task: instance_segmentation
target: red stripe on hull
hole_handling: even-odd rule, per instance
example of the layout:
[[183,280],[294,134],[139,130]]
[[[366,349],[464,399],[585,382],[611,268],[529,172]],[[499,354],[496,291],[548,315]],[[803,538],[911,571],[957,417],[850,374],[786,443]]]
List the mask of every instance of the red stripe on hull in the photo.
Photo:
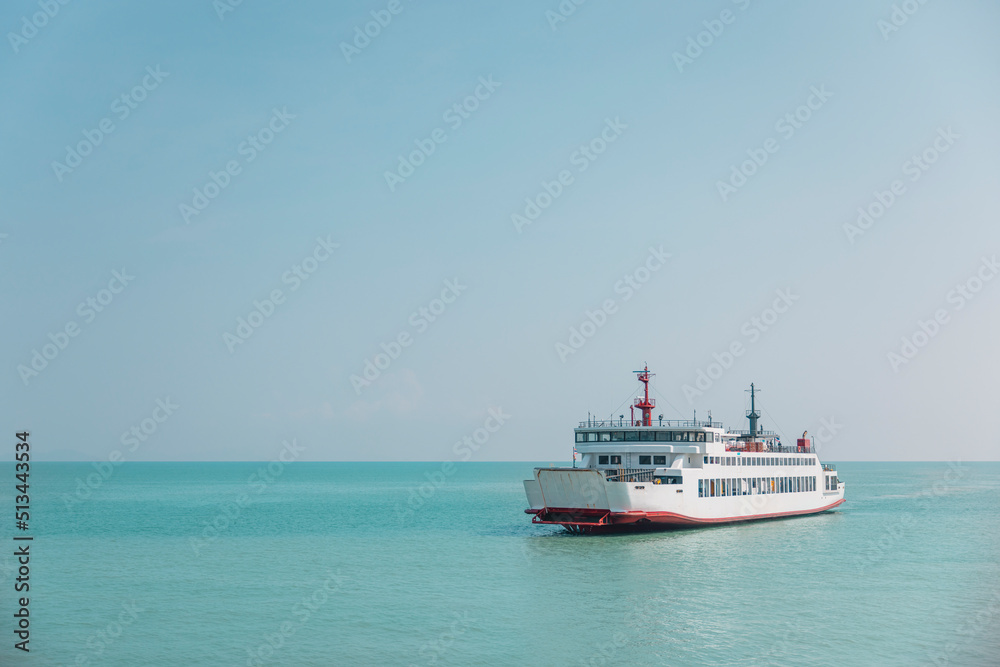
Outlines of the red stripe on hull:
[[542,510],[526,509],[525,513],[534,514],[533,523],[562,525],[570,529],[583,529],[589,532],[603,532],[617,530],[646,530],[659,528],[713,525],[766,519],[808,515],[825,512],[843,503],[846,499],[842,499],[821,508],[786,512],[715,518],[699,518],[668,512],[646,512],[640,511],[612,512],[601,522],[575,521],[567,522],[565,517],[560,517],[563,521],[539,519],[543,514],[547,516],[554,514],[579,514],[582,510],[571,508],[546,508]]

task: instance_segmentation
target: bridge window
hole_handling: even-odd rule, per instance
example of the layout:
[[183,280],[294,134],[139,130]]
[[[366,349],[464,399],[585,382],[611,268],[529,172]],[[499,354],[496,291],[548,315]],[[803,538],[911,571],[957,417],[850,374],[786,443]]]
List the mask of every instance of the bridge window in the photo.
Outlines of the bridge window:
[[639,437],[640,441],[650,441],[654,440],[654,432],[646,430],[639,432]]
[[653,465],[666,465],[666,459],[665,455],[658,455],[660,456],[653,455]]
[[576,442],[585,442],[585,438],[586,434],[581,432],[577,432],[576,435]]
[[602,442],[608,442],[611,440],[611,436],[610,432],[600,432],[599,436],[600,436],[599,440]]
[[651,456],[647,455],[640,455],[639,458],[639,464],[642,465],[650,465],[651,463]]
[[611,433],[611,441],[622,441],[623,439],[623,432],[621,431],[614,431],[612,432]]
[[696,441],[699,442],[705,442],[706,440],[705,435],[707,435],[703,432],[698,432],[694,435],[696,435]]
[[624,435],[625,437],[625,441],[639,441],[639,431],[625,431]]
[[657,431],[655,439],[658,441],[671,441],[671,432],[667,431]]
[[601,465],[607,465],[609,461],[609,456],[607,455],[600,455],[598,458],[598,464]]

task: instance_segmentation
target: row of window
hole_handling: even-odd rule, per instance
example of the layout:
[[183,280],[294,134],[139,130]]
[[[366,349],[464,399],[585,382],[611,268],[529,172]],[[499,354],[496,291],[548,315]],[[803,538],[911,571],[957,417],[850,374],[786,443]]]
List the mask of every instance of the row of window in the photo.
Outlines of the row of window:
[[[666,455],[639,455],[639,465],[666,465]],[[621,464],[621,455],[598,455],[598,465],[610,465]]]
[[590,432],[576,432],[576,442],[607,442],[630,441],[703,442],[721,442],[721,435],[713,432],[695,431],[656,431],[646,430],[612,431]]
[[769,465],[785,466],[804,465],[812,465],[816,463],[816,459],[809,457],[789,457],[785,456],[773,457],[749,456],[706,456],[703,463],[710,464],[715,464],[733,466],[746,466]]
[[698,481],[698,497],[711,497],[804,492],[816,490],[816,477],[778,477],[719,479],[704,479]]
[[[639,465],[666,465],[666,455],[639,455]],[[621,455],[598,455],[598,465],[621,465]]]

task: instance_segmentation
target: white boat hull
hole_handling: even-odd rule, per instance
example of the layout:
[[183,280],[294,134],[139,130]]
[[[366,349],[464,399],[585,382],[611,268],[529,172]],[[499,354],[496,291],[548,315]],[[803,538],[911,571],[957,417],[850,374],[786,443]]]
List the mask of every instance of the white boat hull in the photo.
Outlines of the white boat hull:
[[[824,490],[823,471],[817,473],[814,465],[811,474],[816,480],[814,491],[762,493],[737,481],[731,495],[711,497],[699,496],[698,480],[717,479],[708,475],[685,474],[680,484],[656,484],[649,482],[607,481],[597,469],[541,468],[535,470],[535,478],[524,482],[530,508],[525,511],[536,516],[532,522],[559,524],[571,529],[586,532],[600,532],[616,529],[638,529],[662,527],[707,525],[812,514],[829,511],[844,502],[844,483],[839,481],[835,490]],[[810,476],[800,471],[782,471],[785,476],[801,478]]]

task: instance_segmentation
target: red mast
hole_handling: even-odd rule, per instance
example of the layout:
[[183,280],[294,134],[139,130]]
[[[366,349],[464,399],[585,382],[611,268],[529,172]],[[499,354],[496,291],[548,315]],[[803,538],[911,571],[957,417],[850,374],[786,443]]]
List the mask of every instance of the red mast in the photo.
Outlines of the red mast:
[[[647,364],[642,371],[634,371],[638,376],[638,380],[644,384],[644,396],[641,398],[636,398],[632,407],[634,416],[634,408],[640,408],[642,415],[642,426],[651,426],[651,412],[655,405],[655,401],[649,398],[649,380],[652,375],[648,370]],[[633,423],[635,421],[633,416]]]

